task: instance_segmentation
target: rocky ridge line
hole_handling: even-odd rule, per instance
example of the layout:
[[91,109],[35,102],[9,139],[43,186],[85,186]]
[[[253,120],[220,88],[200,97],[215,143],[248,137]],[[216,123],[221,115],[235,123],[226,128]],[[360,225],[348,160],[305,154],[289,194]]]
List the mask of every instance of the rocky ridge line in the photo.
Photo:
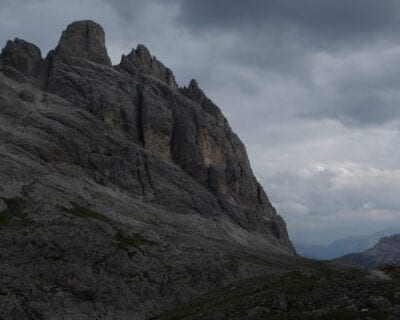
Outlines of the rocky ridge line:
[[391,265],[399,267],[400,265],[400,234],[390,236],[381,238],[377,244],[371,248],[360,253],[349,254],[337,259],[337,260],[341,262],[346,263],[360,267],[369,269],[381,267],[385,265]]
[[172,72],[154,57],[150,53],[144,46],[140,45],[127,56],[123,56],[120,65],[113,67],[107,54],[104,32],[101,26],[91,21],[80,21],[70,24],[63,33],[57,48],[49,53],[46,59],[42,59],[36,46],[18,39],[12,42],[8,42],[1,56],[4,72],[18,80],[39,83],[43,89],[47,90],[94,114],[114,130],[119,132],[160,158],[174,163],[214,194],[218,202],[214,211],[223,211],[229,214],[232,219],[247,229],[269,233],[283,244],[291,248],[283,221],[276,213],[262,188],[253,176],[244,146],[233,132],[219,109],[202,91],[194,79],[187,88],[178,89]]

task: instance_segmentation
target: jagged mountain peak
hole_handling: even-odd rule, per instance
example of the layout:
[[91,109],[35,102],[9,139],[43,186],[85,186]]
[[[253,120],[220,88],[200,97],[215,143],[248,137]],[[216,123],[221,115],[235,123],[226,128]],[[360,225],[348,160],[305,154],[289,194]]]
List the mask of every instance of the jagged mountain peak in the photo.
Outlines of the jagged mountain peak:
[[[5,250],[0,252],[0,262],[7,260],[7,272],[1,288],[16,288],[11,292],[24,292],[24,301],[44,301],[38,312],[50,319],[62,318],[66,313],[64,301],[73,301],[74,319],[87,319],[98,311],[108,319],[145,319],[220,285],[248,274],[259,275],[265,271],[265,258],[280,256],[283,261],[294,259],[295,253],[287,233],[285,222],[276,212],[263,189],[252,173],[245,146],[233,132],[219,108],[210,100],[193,80],[188,88],[178,89],[172,72],[140,44],[116,66],[111,65],[106,50],[103,29],[93,21],[79,21],[69,25],[63,33],[57,48],[43,59],[36,46],[20,41],[9,42],[0,57],[0,231]],[[4,306],[6,317],[12,312],[14,297],[12,293],[0,301],[0,309]],[[56,288],[57,295],[43,287]],[[80,306],[86,303],[85,312]]]
[[194,88],[199,88],[199,86],[197,80],[193,79],[192,78],[189,84],[189,88],[196,89]]
[[[210,100],[200,88],[196,80],[192,80],[187,88],[178,89],[172,72],[153,56],[145,46],[140,44],[127,55],[122,57],[121,63],[117,66],[111,65],[105,44],[105,35],[101,26],[95,22],[88,20],[72,22],[63,32],[57,48],[43,61],[38,48],[26,42],[16,41],[16,45],[8,44],[1,57],[3,68],[13,68],[30,76],[26,79],[17,77],[19,81],[28,81],[62,98],[81,109],[89,112],[105,123],[109,129],[123,135],[129,141],[142,147],[153,156],[177,165],[184,173],[194,179],[212,197],[207,201],[187,203],[187,206],[202,214],[213,215],[225,214],[243,228],[263,233],[273,243],[290,252],[294,251],[288,238],[284,222],[276,213],[262,188],[253,175],[244,145],[232,131],[227,121],[217,106]],[[172,204],[163,197],[154,197],[156,202]],[[170,198],[176,198],[173,207],[180,202],[179,194]],[[147,194],[147,187],[142,187],[142,193]],[[152,195],[158,192],[151,190]],[[134,175],[133,179],[140,179]]]
[[96,22],[89,20],[84,20],[71,23],[63,32],[56,50],[58,55],[70,56],[83,59],[86,59],[100,64],[111,65],[111,61],[108,55],[105,43],[105,34],[103,28]]
[[200,87],[197,80],[195,79],[191,79],[188,86],[182,88],[182,92],[186,95],[196,100],[201,100],[201,99],[206,97],[205,93],[203,91]]
[[134,75],[143,74],[149,75],[161,81],[167,85],[174,90],[178,88],[173,72],[168,68],[154,56],[152,56],[148,48],[142,44],[139,44],[136,49],[132,49],[132,51],[127,55],[123,55],[119,67],[122,69]]
[[[61,37],[59,45],[43,59],[37,46],[19,39],[8,42],[0,57],[0,319],[139,320],[160,319],[311,319],[399,317],[399,271],[390,267],[393,279],[381,272],[367,273],[299,258],[291,245],[283,219],[278,215],[252,172],[245,148],[216,104],[210,100],[194,79],[185,88],[178,88],[172,73],[142,45],[137,45],[116,67],[110,63],[101,26],[92,21],[78,21],[68,26]],[[400,238],[383,239],[376,247],[385,259],[398,251]]]
[[[5,47],[4,47],[0,56],[4,59],[10,58],[18,51],[23,51],[27,57],[31,57],[37,59],[41,59],[41,50],[35,45],[22,39],[18,38],[14,38],[14,40],[8,40]],[[20,61],[21,64],[24,64],[24,61]],[[6,62],[9,63],[11,62]]]
[[139,58],[140,59],[142,64],[145,65],[150,65],[152,61],[153,58],[149,50],[146,46],[142,44],[138,44],[136,48],[137,49],[132,49],[131,53],[129,55],[131,56],[136,54]]
[[31,78],[35,78],[39,76],[40,70],[42,66],[42,59],[41,50],[35,45],[31,43],[21,39],[15,38],[16,39],[7,41],[6,46],[2,50],[0,57],[0,59],[3,65],[3,68],[8,75],[17,78],[21,81],[27,80],[26,77]]

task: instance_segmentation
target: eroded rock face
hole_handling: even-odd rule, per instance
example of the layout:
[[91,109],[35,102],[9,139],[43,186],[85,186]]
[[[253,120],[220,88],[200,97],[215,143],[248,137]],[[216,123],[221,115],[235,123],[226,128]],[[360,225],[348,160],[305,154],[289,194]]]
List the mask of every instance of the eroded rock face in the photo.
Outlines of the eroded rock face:
[[5,48],[1,51],[0,60],[2,61],[4,72],[11,77],[19,81],[26,81],[31,78],[35,78],[39,76],[42,66],[42,61],[41,52],[39,48],[33,44],[23,40],[16,38],[13,41],[11,40],[8,41]]
[[242,227],[264,233],[274,241],[293,251],[284,223],[270,203],[264,191],[253,175],[244,145],[232,131],[220,110],[203,92],[196,81],[192,80],[188,86],[178,90],[172,72],[154,57],[150,53],[144,46],[140,45],[128,55],[123,57],[120,66],[111,67],[104,41],[104,32],[99,25],[91,21],[81,21],[70,24],[62,35],[56,50],[49,53],[45,63],[46,89],[78,107],[88,111],[100,119],[112,130],[118,132],[163,160],[176,164],[187,174],[214,195],[216,205],[210,214],[222,211]]
[[173,74],[171,70],[164,66],[157,58],[152,56],[147,48],[143,45],[138,45],[136,49],[132,49],[132,50],[127,56],[123,55],[121,60],[120,67],[124,70],[134,75],[137,75],[141,73],[145,73],[163,82],[173,89],[177,89],[178,87]]
[[[288,237],[284,221],[275,211],[251,170],[244,145],[232,131],[220,110],[204,93],[193,80],[187,88],[177,88],[172,72],[151,55],[145,47],[139,46],[123,59],[119,66],[111,66],[105,46],[103,29],[93,21],[71,23],[64,32],[57,48],[49,53],[43,62],[37,49],[22,42],[8,45],[1,57],[0,90],[0,201],[0,230],[4,245],[0,251],[0,262],[10,256],[8,264],[0,264],[0,275],[7,275],[3,281],[8,289],[16,278],[24,279],[16,290],[25,294],[23,299],[7,293],[6,306],[16,299],[21,302],[14,307],[25,312],[25,303],[38,296],[49,303],[36,306],[28,302],[29,307],[53,318],[61,317],[69,311],[72,319],[88,319],[100,309],[106,319],[144,319],[230,281],[265,271],[265,267],[245,259],[251,255],[285,254],[292,257],[295,253]],[[17,83],[6,71],[12,68],[25,76]],[[30,254],[26,257],[20,253],[28,246]],[[30,49],[27,55],[19,49],[25,46]]]
[[58,55],[70,57],[76,57],[82,59],[86,59],[99,64],[112,65],[105,45],[105,35],[101,26],[92,21],[88,20],[89,21],[80,21],[70,24],[63,32],[57,48],[56,49]]
[[[216,197],[218,205],[213,212],[225,211],[235,222],[249,230],[256,230],[267,234],[286,246],[291,247],[283,220],[277,215],[262,188],[254,177],[250,167],[245,147],[237,136],[233,133],[221,111],[204,93],[199,87],[196,81],[192,80],[188,87],[176,91],[176,85],[172,72],[155,59],[143,45],[139,45],[136,50],[123,57],[120,65],[116,67],[106,67],[101,64],[93,64],[83,59],[68,59],[58,50],[47,59],[50,70],[47,89],[76,105],[94,114],[102,120],[111,128],[125,135],[133,141],[160,158],[178,165],[184,172],[196,180]],[[72,24],[75,28],[85,26],[85,22]],[[63,43],[65,32],[59,44]]]

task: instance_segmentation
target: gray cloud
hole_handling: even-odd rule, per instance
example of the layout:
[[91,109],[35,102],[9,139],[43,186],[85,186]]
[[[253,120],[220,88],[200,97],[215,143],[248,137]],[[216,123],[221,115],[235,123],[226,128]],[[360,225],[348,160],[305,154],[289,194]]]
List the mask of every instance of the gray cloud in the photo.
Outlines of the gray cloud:
[[[343,0],[328,0],[316,1],[310,0],[294,1],[290,0],[272,1],[253,0],[244,2],[223,0],[215,1],[200,1],[186,0],[181,2],[182,8],[178,21],[189,29],[194,35],[201,35],[220,32],[234,37],[236,41],[224,54],[224,60],[243,65],[256,70],[262,69],[267,74],[277,73],[288,78],[288,82],[295,79],[308,88],[310,92],[331,90],[332,96],[320,94],[316,101],[309,101],[317,105],[310,106],[311,110],[300,110],[305,115],[319,117],[331,117],[349,125],[370,125],[385,122],[399,116],[398,97],[387,92],[388,88],[398,86],[399,76],[393,77],[393,70],[384,67],[380,70],[376,70],[375,65],[382,65],[383,54],[368,55],[369,50],[387,50],[396,45],[400,23],[400,2],[393,0],[378,1],[370,0],[347,1]],[[331,76],[318,74],[320,67],[324,67],[322,62],[318,60],[318,54],[329,54],[335,62],[353,58],[346,70],[341,70],[347,75],[335,83],[329,83],[329,88],[325,88],[321,76]],[[367,54],[369,60],[369,65],[364,65],[351,56],[359,52]],[[389,57],[397,64],[399,57],[398,52],[396,57]]]
[[327,241],[350,234],[376,231],[394,224],[400,224],[399,177],[400,150],[398,146],[400,135],[400,43],[397,39],[400,29],[400,3],[396,0],[300,0],[251,0],[247,1],[201,0],[71,0],[67,2],[59,0],[0,0],[0,44],[4,45],[6,40],[17,36],[38,44],[44,53],[55,47],[62,30],[73,20],[90,19],[98,21],[105,28],[109,53],[114,63],[118,63],[121,55],[128,52],[139,43],[144,43],[156,56],[173,70],[180,84],[185,85],[192,77],[196,78],[205,91],[221,108],[228,118],[233,128],[245,142],[256,174],[264,185],[272,201],[287,220],[290,233],[295,239],[305,241]]
[[202,32],[223,29],[227,31],[235,30],[241,32],[254,32],[267,34],[272,31],[281,42],[287,34],[291,32],[314,41],[316,47],[332,43],[339,44],[349,40],[354,41],[367,40],[385,33],[391,32],[395,35],[400,22],[399,15],[400,4],[394,0],[384,0],[379,2],[372,0],[356,0],[352,1],[340,0],[322,0],[318,1],[308,0],[297,1],[289,0],[252,0],[248,1],[210,0],[201,1],[191,0],[183,0],[181,20],[194,31]]

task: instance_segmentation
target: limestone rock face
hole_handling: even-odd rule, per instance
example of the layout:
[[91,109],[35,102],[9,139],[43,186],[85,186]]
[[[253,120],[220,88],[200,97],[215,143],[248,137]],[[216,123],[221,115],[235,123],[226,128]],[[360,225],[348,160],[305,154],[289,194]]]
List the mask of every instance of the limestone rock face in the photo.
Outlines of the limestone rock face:
[[[204,93],[193,80],[187,88],[177,88],[173,73],[141,46],[123,58],[120,65],[112,66],[108,58],[102,28],[93,21],[74,22],[64,31],[58,46],[42,60],[39,51],[24,42],[9,43],[0,58],[0,232],[3,244],[0,248],[0,276],[1,286],[0,317],[7,319],[19,311],[22,315],[39,314],[44,318],[92,319],[96,316],[106,319],[148,319],[164,310],[175,307],[192,298],[233,280],[270,272],[264,262],[282,255],[282,262],[295,255],[283,220],[276,212],[251,170],[244,145],[232,131],[220,110]],[[23,75],[19,80],[6,71],[11,68]]]
[[[196,81],[192,80],[188,87],[178,89],[172,72],[154,57],[150,53],[146,47],[140,45],[128,55],[123,57],[120,65],[116,67],[111,66],[105,45],[103,28],[91,20],[71,23],[62,34],[58,47],[47,56],[45,62],[41,64],[40,51],[31,45],[19,40],[16,44],[9,43],[3,54],[3,62],[32,75],[45,74],[44,89],[61,97],[77,107],[89,112],[105,123],[108,128],[148,151],[153,156],[176,165],[203,188],[213,195],[213,199],[210,203],[197,206],[199,213],[210,215],[226,214],[236,223],[247,230],[253,230],[263,233],[275,243],[287,247],[289,251],[293,251],[283,220],[279,217],[269,201],[263,189],[253,175],[244,145],[232,131],[220,110],[203,92]],[[19,46],[30,49],[21,66],[15,61],[6,57],[13,56],[7,52],[20,52]],[[165,197],[155,196],[154,201],[159,202],[165,201]],[[178,195],[176,200],[170,203],[180,203]],[[42,71],[37,69],[43,65]]]
[[13,77],[14,79],[22,81],[28,79],[32,77],[38,77],[41,70],[42,65],[42,61],[41,52],[39,48],[33,44],[17,38],[16,37],[13,41],[9,40],[4,48],[1,53],[0,58],[4,67],[4,72]]
[[143,45],[138,45],[136,49],[132,49],[132,50],[127,56],[123,55],[121,60],[120,67],[124,70],[135,75],[141,73],[145,73],[152,76],[157,79],[163,82],[173,89],[177,89],[178,87],[174,76],[171,70],[164,66],[157,58],[152,56],[147,48]]
[[111,65],[110,59],[108,56],[105,44],[105,35],[101,26],[94,22],[89,20],[87,21],[80,21],[70,24],[62,34],[60,41],[56,50],[59,55],[70,56],[89,60],[100,64]]

